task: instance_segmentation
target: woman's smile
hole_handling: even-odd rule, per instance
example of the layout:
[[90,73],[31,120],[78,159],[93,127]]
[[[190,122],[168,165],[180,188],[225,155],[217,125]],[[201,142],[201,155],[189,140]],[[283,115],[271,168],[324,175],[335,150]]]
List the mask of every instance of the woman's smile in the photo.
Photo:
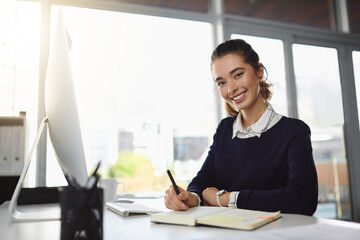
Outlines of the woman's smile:
[[246,91],[245,91],[241,93],[232,98],[231,98],[234,104],[238,104],[240,103],[245,99],[246,95]]

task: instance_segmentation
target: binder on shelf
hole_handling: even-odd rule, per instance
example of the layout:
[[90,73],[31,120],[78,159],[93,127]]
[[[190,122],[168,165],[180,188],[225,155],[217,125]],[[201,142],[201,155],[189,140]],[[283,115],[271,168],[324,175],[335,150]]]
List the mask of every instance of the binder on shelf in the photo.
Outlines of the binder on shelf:
[[0,126],[0,176],[6,176],[10,175],[10,167],[11,155],[10,157],[11,151],[11,144],[12,126],[8,126],[4,125],[6,126]]
[[26,114],[22,111],[18,117],[10,116],[0,116],[0,176],[20,176],[24,165],[25,147],[25,140],[26,134],[25,132],[26,128],[25,124],[26,120]]
[[25,132],[24,126],[12,126],[11,129],[12,127],[11,135],[12,133],[11,142],[10,163],[10,175],[15,176],[19,176],[21,173],[24,166],[24,147],[25,141],[24,136],[25,138],[24,130]]

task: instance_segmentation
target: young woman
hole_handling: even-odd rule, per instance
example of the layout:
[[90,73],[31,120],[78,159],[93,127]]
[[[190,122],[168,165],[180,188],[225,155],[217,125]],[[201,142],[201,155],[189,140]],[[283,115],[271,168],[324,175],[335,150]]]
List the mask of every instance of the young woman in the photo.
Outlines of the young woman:
[[271,96],[270,86],[264,77],[264,67],[259,61],[258,54],[243,39],[225,41],[214,50],[211,60],[211,68],[213,77],[221,96],[226,102],[225,108],[230,116],[221,121],[214,136],[213,143],[202,167],[195,178],[191,182],[186,191],[180,188],[181,193],[177,196],[172,186],[166,191],[165,204],[169,209],[178,210],[186,210],[190,207],[201,205],[207,205],[267,211],[280,211],[284,213],[291,213],[311,215],[315,212],[317,206],[318,194],[317,175],[313,159],[309,127],[301,120],[289,118],[276,113],[269,103]]

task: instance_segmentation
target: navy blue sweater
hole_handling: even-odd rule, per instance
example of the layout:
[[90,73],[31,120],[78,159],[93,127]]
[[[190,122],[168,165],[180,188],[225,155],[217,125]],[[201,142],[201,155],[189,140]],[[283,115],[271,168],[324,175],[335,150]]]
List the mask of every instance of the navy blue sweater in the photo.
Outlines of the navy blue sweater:
[[234,117],[230,117],[222,120],[219,125],[216,132],[206,160],[197,175],[190,183],[187,190],[198,194],[203,202],[202,191],[208,187],[214,187],[230,191],[240,191],[237,202],[237,208],[267,211],[280,211],[284,213],[293,213],[311,215],[315,212],[317,206],[318,192],[317,175],[313,159],[309,127],[301,120],[284,117],[276,124],[259,137],[254,137],[242,139],[236,137],[232,139]]

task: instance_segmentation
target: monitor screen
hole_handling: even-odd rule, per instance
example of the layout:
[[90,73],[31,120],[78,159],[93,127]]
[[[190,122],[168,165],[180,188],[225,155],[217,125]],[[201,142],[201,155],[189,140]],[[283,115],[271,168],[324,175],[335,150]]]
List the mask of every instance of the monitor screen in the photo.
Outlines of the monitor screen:
[[88,176],[86,166],[85,157],[80,126],[77,105],[69,55],[69,37],[62,19],[61,11],[60,11],[57,24],[51,44],[46,76],[45,89],[45,103],[46,115],[48,119],[48,127],[51,141],[55,151],[58,162],[63,171],[71,175],[77,180],[80,185],[84,186]]
[[45,87],[45,104],[46,116],[43,120],[40,126],[33,146],[30,152],[8,208],[9,215],[12,220],[18,222],[29,221],[56,220],[60,219],[60,208],[37,211],[19,211],[16,207],[18,198],[28,169],[34,152],[41,136],[43,130],[47,123],[51,140],[58,162],[66,177],[70,175],[82,186],[86,184],[88,177],[78,114],[73,83],[70,61],[69,57],[68,38],[66,30],[62,20],[61,11],[60,12],[54,36],[51,46],[47,69]]

